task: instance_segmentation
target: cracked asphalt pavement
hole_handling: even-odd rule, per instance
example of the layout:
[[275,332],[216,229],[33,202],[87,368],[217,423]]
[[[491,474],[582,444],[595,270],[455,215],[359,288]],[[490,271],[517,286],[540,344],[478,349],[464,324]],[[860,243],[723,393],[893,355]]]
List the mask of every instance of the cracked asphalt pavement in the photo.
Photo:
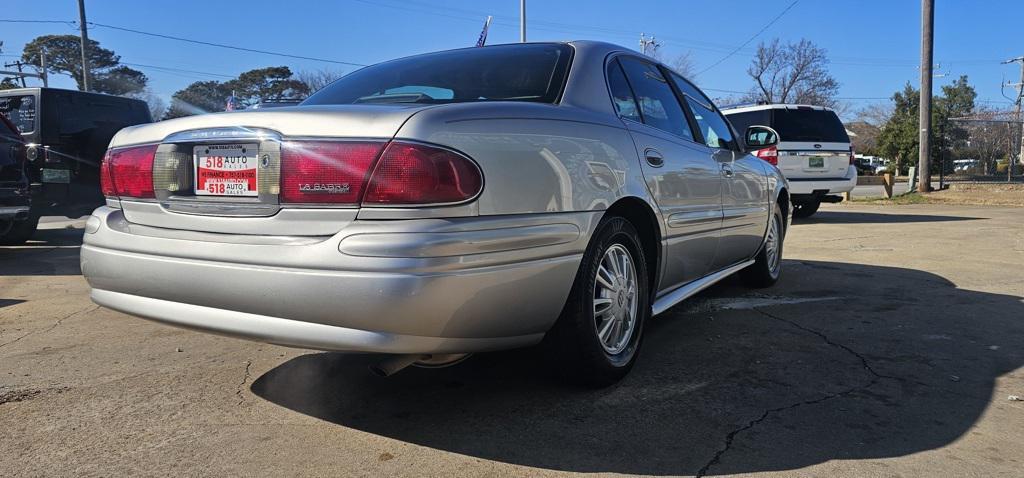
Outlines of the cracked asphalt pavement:
[[93,306],[77,265],[81,223],[49,223],[29,246],[0,249],[0,470],[4,476],[121,476],[125,475],[254,476],[537,476],[585,473],[642,475],[955,476],[1020,476],[1024,466],[1024,402],[1007,400],[1024,392],[1024,209],[919,205],[897,207],[829,205],[813,218],[794,223],[786,239],[783,279],[773,288],[751,291],[730,280],[650,321],[640,362],[622,383],[600,391],[575,388],[554,377],[533,350],[478,355],[449,369],[410,369],[385,380],[366,371],[373,357],[289,349],[167,327]]

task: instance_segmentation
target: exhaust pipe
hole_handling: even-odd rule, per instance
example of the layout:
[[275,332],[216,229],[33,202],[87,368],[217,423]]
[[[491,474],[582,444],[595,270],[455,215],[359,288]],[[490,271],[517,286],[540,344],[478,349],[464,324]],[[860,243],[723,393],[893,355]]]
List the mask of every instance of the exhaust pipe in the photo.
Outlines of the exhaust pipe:
[[428,360],[431,355],[415,354],[405,354],[403,355],[395,355],[369,367],[370,371],[381,377],[389,377],[415,363],[421,360]]
[[382,377],[388,377],[412,365],[425,368],[442,368],[460,363],[472,354],[405,354],[403,355],[394,355],[376,364],[370,366],[369,369],[375,374]]

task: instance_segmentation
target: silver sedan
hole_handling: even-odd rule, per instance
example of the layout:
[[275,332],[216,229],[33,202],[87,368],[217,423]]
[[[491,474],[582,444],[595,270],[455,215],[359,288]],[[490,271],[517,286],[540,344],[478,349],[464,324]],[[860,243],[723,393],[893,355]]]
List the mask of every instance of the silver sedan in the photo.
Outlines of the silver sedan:
[[610,384],[626,374],[637,358],[646,320],[735,272],[752,286],[767,287],[778,279],[790,207],[785,179],[774,166],[747,153],[774,146],[777,137],[769,127],[753,126],[739,136],[709,99],[691,83],[659,62],[618,46],[593,42],[507,44],[440,52],[391,61],[361,69],[320,90],[298,106],[195,116],[123,129],[112,141],[101,171],[106,204],[89,217],[80,261],[96,304],[177,326],[284,345],[325,350],[392,354],[378,369],[387,375],[409,364],[445,366],[471,353],[542,344],[568,376],[590,384]]

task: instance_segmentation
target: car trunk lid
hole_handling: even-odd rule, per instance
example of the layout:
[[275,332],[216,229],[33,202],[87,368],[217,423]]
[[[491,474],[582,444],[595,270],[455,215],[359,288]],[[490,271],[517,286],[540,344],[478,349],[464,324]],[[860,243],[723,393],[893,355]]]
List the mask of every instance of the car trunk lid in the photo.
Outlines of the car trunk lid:
[[[355,218],[358,204],[290,205],[282,202],[282,153],[292,145],[309,143],[382,146],[393,137],[409,117],[428,106],[388,105],[347,105],[285,108],[263,111],[204,115],[125,129],[113,139],[111,149],[133,145],[157,145],[153,165],[153,198],[141,199],[122,198],[119,202],[127,222],[149,226],[217,233],[304,236],[334,234]],[[365,177],[355,174],[350,184],[307,184],[301,185],[329,194],[360,185]],[[350,161],[342,155],[342,162]]]

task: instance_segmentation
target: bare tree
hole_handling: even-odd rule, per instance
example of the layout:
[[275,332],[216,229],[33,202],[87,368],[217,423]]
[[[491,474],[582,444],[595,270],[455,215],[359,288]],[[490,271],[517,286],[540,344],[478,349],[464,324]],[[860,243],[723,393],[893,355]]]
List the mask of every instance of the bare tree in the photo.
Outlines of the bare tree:
[[125,95],[132,98],[141,100],[146,102],[150,110],[152,118],[156,121],[160,120],[163,116],[167,109],[167,102],[148,87],[142,91]]
[[782,44],[780,40],[776,39],[768,43],[761,42],[755,57],[747,71],[756,84],[750,95],[754,99],[771,103],[799,103],[833,107],[840,106],[836,96],[840,84],[830,74],[827,67],[828,61],[825,50],[805,39],[795,43]]
[[336,70],[322,69],[318,70],[305,70],[298,73],[295,77],[300,81],[308,86],[310,93],[317,91],[345,75],[346,74]]
[[696,72],[696,67],[691,50],[681,54],[674,59],[671,64],[672,69],[684,77],[689,79],[695,76]]
[[890,101],[883,103],[876,103],[867,105],[856,112],[855,119],[872,125],[878,127],[885,125],[893,115],[893,105]]

